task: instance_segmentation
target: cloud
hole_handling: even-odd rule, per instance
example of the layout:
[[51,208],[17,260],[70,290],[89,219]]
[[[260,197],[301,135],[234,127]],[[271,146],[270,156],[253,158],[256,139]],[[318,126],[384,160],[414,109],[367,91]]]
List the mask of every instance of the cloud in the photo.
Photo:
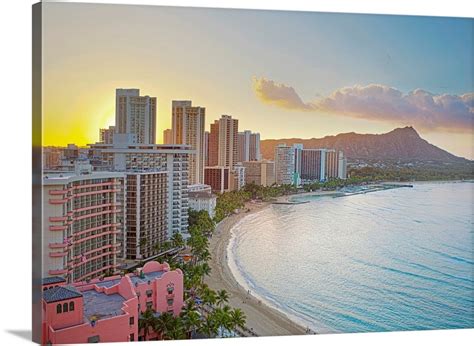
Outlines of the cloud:
[[323,112],[337,115],[363,119],[389,122],[415,126],[416,128],[434,131],[471,132],[474,118],[474,92],[461,95],[450,95],[446,94],[436,95],[421,89],[417,89],[405,94],[393,87],[375,84],[364,86],[357,85],[352,87],[344,87],[336,90],[328,96],[309,102],[304,102],[292,87],[263,78],[254,78],[254,90],[259,100],[265,103],[288,109],[307,111]]
[[253,78],[253,84],[254,90],[258,98],[264,103],[288,109],[303,110],[313,110],[312,106],[304,103],[293,88],[264,78]]

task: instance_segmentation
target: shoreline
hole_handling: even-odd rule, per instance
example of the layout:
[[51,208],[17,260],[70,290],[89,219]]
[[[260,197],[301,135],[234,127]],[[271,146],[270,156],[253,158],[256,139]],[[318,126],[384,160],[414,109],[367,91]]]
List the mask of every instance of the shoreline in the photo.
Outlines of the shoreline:
[[[229,305],[235,308],[240,308],[245,314],[247,318],[246,326],[259,336],[306,335],[306,328],[291,320],[285,313],[270,306],[265,302],[248,293],[238,282],[234,276],[227,262],[227,250],[231,237],[233,227],[242,219],[247,216],[262,210],[271,205],[271,202],[258,202],[256,203],[248,202],[243,209],[251,209],[247,212],[242,212],[227,217],[218,224],[210,241],[211,260],[209,264],[211,268],[211,274],[206,277],[204,281],[208,286],[214,290],[218,290],[225,289],[229,294]],[[285,196],[277,199],[289,197]]]

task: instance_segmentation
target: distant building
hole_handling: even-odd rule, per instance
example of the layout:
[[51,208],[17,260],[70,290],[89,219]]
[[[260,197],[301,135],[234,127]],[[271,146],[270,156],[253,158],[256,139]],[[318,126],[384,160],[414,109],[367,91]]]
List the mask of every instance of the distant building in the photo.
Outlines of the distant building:
[[205,167],[205,184],[211,186],[212,192],[219,193],[226,192],[230,190],[230,167],[225,167],[216,166],[212,167]]
[[209,166],[217,166],[233,168],[237,161],[238,130],[238,120],[229,115],[222,115],[219,120],[215,120],[213,124],[211,124],[209,138]]
[[209,165],[209,135],[210,135],[209,131],[205,131],[204,134],[204,167],[210,166]]
[[99,143],[108,144],[112,144],[113,142],[113,138],[115,131],[115,126],[110,126],[107,128],[103,128],[99,129]]
[[206,210],[212,219],[215,215],[215,210],[217,198],[216,195],[212,194],[211,190],[211,186],[203,184],[195,185],[190,187],[188,195],[189,195],[189,204],[191,209],[198,211]]
[[[180,269],[171,270],[170,266],[166,263],[161,264],[154,261],[148,262],[134,274],[118,275],[68,285],[65,281],[57,277],[44,277],[42,285],[42,345],[60,344],[114,342],[124,342],[144,340],[144,333],[138,326],[141,313],[149,309],[156,315],[166,313],[178,316],[182,310],[184,289],[183,274]],[[147,340],[157,339],[158,335],[150,330],[147,336]]]
[[238,143],[237,162],[252,161],[259,161],[261,156],[260,151],[260,133],[253,133],[247,129],[246,131],[238,133]]
[[172,101],[172,121],[173,143],[188,145],[195,151],[189,155],[189,180],[190,184],[203,183],[204,179],[205,140],[204,136],[205,122],[205,107],[193,106],[191,101]]
[[174,144],[173,139],[173,134],[172,129],[165,129],[163,132],[163,144]]
[[339,152],[333,149],[327,149],[326,151],[325,168],[325,180],[338,177],[339,157]]
[[157,102],[156,97],[144,96],[140,96],[140,92],[139,89],[116,89],[116,110],[115,119],[116,133],[123,134],[129,133],[137,135],[136,136],[137,143],[146,144],[156,144],[156,118]]
[[117,272],[118,267],[117,261],[121,253],[121,243],[123,239],[123,228],[124,210],[121,201],[123,201],[123,186],[124,174],[117,172],[93,172],[90,165],[86,163],[75,165],[75,172],[61,173],[48,173],[43,176],[43,271],[43,277],[52,276],[61,276],[69,282],[74,282],[94,278],[104,274]]
[[245,184],[254,184],[264,186],[272,186],[275,182],[275,166],[273,161],[262,160],[264,161],[247,161],[242,163],[245,168]]
[[230,184],[229,189],[233,191],[234,190],[238,190],[242,189],[245,185],[245,168],[241,163],[237,163],[234,167],[230,172]]
[[339,155],[338,172],[338,178],[341,179],[347,179],[347,159],[342,151],[339,151]]
[[42,156],[43,162],[42,166],[43,170],[48,170],[57,169],[61,164],[62,153],[62,149],[58,147],[43,147],[42,150]]
[[325,173],[326,149],[304,149],[301,153],[302,160],[301,161],[301,168],[300,172],[302,180],[307,182],[316,181],[320,181],[325,180]]
[[292,146],[288,146],[285,144],[280,144],[275,147],[275,179],[276,183],[280,185],[285,184],[294,184],[295,164],[295,150]]

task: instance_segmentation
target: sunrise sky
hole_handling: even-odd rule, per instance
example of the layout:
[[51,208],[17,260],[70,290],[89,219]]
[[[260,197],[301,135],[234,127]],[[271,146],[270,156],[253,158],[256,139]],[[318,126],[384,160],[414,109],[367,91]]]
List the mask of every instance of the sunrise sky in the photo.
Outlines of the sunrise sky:
[[299,12],[231,10],[61,3],[43,3],[43,145],[87,144],[98,140],[98,128],[114,124],[115,88],[139,88],[142,95],[156,96],[158,104],[157,137],[160,142],[163,130],[171,126],[171,100],[190,99],[194,104],[206,107],[206,122],[210,123],[222,114],[229,114],[239,119],[239,129],[250,129],[261,134],[262,138],[321,137],[345,132],[382,133],[397,127],[411,125],[428,141],[459,156],[474,158],[473,147],[474,86],[473,75],[473,19],[326,14]]

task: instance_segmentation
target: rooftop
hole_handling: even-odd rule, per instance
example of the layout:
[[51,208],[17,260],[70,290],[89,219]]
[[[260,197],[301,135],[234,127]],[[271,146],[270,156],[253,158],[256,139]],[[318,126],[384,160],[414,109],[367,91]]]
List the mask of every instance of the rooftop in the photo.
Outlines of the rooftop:
[[190,198],[195,198],[212,199],[217,198],[216,196],[208,192],[200,191],[190,191],[189,190],[188,195]]
[[142,279],[140,276],[135,276],[137,275],[130,276],[130,278],[133,284],[137,284],[146,283],[149,281],[153,281],[153,280],[161,277],[165,272],[166,271],[157,271],[145,274],[144,275]]
[[58,276],[52,276],[54,277],[50,277],[44,278],[42,280],[42,285],[48,285],[53,284],[66,282],[67,281],[63,278]]
[[125,301],[124,297],[117,293],[111,294],[107,294],[95,291],[94,288],[90,290],[84,291],[82,293],[84,301],[84,318],[88,321],[97,320],[117,316],[123,314],[122,308]]
[[54,287],[45,291],[43,291],[43,299],[48,303],[50,303],[69,299],[78,298],[84,295],[77,291],[75,287],[69,286],[57,286],[59,287]]

